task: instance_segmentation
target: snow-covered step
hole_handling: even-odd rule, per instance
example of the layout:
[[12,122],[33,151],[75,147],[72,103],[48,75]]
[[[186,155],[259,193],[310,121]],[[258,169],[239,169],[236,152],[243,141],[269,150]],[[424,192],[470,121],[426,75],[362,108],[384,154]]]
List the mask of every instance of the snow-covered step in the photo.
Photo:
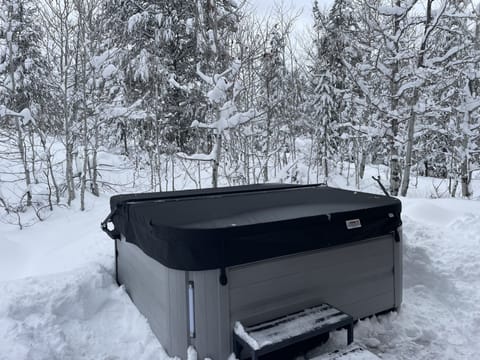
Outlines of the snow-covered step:
[[349,345],[353,340],[353,317],[343,312],[328,304],[320,304],[320,305],[268,321],[250,326],[244,326],[241,322],[237,321],[234,327],[234,351],[239,358],[243,347],[250,355],[252,360],[258,359],[257,357],[283,348],[296,343],[345,327],[347,328],[347,341]]
[[344,349],[338,350],[309,359],[310,360],[380,360],[380,358],[371,352],[357,345],[351,345]]

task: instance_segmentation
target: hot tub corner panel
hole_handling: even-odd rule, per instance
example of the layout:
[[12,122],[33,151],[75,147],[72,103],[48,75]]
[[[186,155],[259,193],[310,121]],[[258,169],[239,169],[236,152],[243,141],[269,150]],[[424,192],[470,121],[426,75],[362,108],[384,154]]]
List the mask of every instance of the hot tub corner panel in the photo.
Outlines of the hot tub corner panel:
[[187,293],[187,272],[178,270],[170,269],[144,254],[137,246],[122,240],[117,240],[118,262],[117,269],[119,282],[124,285],[127,292],[137,307],[148,321],[150,326],[164,348],[171,355],[175,355],[185,358],[187,349],[189,345],[188,328]]
[[195,346],[200,358],[223,359],[227,359],[231,351],[231,330],[229,320],[229,299],[228,286],[221,285],[219,280],[220,270],[210,270],[206,271],[188,271],[189,281],[193,281],[195,292],[195,325],[196,329],[194,338],[190,343]]

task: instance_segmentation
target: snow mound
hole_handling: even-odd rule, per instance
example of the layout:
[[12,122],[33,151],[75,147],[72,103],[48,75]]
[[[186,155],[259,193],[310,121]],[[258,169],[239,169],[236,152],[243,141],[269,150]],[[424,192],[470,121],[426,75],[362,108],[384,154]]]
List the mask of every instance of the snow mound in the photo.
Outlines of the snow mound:
[[2,274],[10,274],[13,269],[21,267],[22,262],[18,262],[18,259],[21,259],[26,251],[25,250],[24,246],[16,242],[12,241],[6,236],[2,235],[0,242],[0,254],[7,254],[10,256],[5,256],[1,258],[0,263],[0,282],[2,279]]
[[408,216],[415,219],[419,221],[442,226],[446,225],[454,219],[456,215],[455,211],[442,206],[438,204],[435,204],[423,202],[418,202],[408,208]]
[[134,307],[123,288],[116,285],[111,273],[99,265],[92,264],[78,270],[52,276],[30,278],[9,282],[0,283],[0,356],[1,360],[86,359],[106,359],[110,360],[131,359],[168,359],[167,355],[152,333],[145,318]]

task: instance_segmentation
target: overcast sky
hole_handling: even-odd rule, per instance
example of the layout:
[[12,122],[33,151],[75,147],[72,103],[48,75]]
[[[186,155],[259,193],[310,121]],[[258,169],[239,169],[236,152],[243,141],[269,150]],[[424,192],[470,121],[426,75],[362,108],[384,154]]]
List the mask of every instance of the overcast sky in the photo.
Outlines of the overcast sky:
[[[312,12],[313,0],[249,0],[253,7],[257,9],[259,14],[267,14],[273,9],[275,4],[282,4],[283,2],[285,8],[289,9],[290,8],[298,10],[302,10],[302,16],[305,20],[310,21]],[[318,0],[319,6],[321,9],[330,7],[334,0]]]
[[[312,16],[312,12],[313,0],[249,0],[258,15],[261,17],[270,14],[274,8],[274,4],[280,4],[283,2],[284,9],[292,9],[292,13],[295,13],[297,11],[302,11],[296,27],[296,30],[301,33],[306,25],[307,26],[311,25],[313,21]],[[319,5],[320,9],[324,9],[329,8],[332,4],[334,0],[318,0]]]

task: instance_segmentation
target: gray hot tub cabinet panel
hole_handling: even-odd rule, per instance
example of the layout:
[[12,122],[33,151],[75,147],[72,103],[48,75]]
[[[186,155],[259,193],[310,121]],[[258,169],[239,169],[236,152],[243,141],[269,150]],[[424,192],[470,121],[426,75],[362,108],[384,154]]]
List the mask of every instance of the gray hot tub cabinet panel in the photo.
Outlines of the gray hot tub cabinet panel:
[[153,259],[147,256],[136,246],[125,241],[117,241],[118,257],[118,279],[120,284],[124,284],[127,292],[139,310],[147,319],[152,330],[168,353],[185,357],[188,345],[187,280],[185,272],[167,268]]
[[230,268],[228,273],[230,298],[230,315],[233,320],[239,320],[248,325],[260,322],[324,302],[330,303],[356,318],[360,318],[391,309],[395,307],[394,275],[394,237],[389,235],[345,246],[264,261],[247,265]]
[[209,270],[207,271],[201,271],[189,272],[189,279],[193,281],[195,285],[195,320],[196,334],[195,338],[190,339],[190,344],[194,346],[200,354],[199,358],[226,359],[231,352],[231,338],[232,330],[229,319],[228,287],[219,285],[219,270]]
[[[391,234],[343,246],[288,256],[227,268],[228,284],[222,287],[219,282],[219,270],[195,271],[184,271],[169,269],[146,255],[135,245],[124,241],[118,241],[118,274],[120,283],[124,284],[133,301],[149,321],[153,331],[169,354],[185,358],[188,345],[194,345],[199,354],[199,358],[209,357],[215,360],[226,359],[231,352],[231,335],[234,322],[240,320],[246,324],[260,322],[327,301],[358,319],[400,306],[401,292],[393,287],[401,285],[401,247]],[[189,338],[189,331],[187,287],[189,281],[193,281],[195,297],[195,338]]]

